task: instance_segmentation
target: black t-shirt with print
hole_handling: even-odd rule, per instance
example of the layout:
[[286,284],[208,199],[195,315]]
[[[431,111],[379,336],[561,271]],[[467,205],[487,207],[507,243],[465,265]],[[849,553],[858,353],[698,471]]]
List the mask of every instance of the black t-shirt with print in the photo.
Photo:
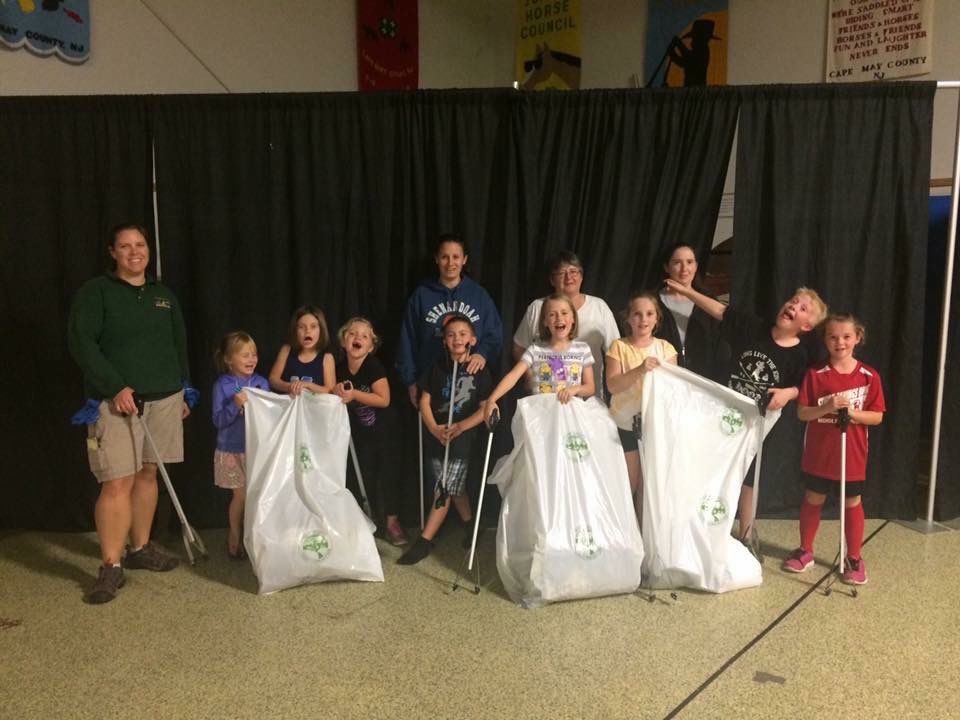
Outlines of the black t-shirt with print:
[[768,389],[799,386],[806,368],[816,359],[815,345],[802,335],[798,344],[790,347],[783,347],[774,342],[771,333],[772,324],[750,314],[727,307],[720,325],[721,336],[730,344],[732,351],[727,383],[730,388],[757,401],[766,395]]
[[[477,411],[481,404],[489,395],[493,388],[490,371],[485,367],[474,375],[467,374],[465,364],[458,364],[453,412],[453,423],[467,418]],[[431,395],[431,408],[436,424],[443,425],[447,423],[450,409],[449,399],[451,382],[452,362],[447,354],[439,358],[437,362],[423,374],[418,382],[419,389]],[[477,427],[455,439],[450,446],[450,457],[463,458],[470,458]],[[432,457],[443,457],[444,447],[429,433],[424,432],[424,450]]]
[[[355,390],[370,393],[374,383],[387,377],[386,370],[380,361],[373,355],[368,355],[364,360],[355,374],[350,372],[346,356],[341,355],[337,360],[335,370],[337,383],[349,381]],[[376,408],[354,401],[347,405],[351,427],[351,431],[353,435],[373,433],[378,427],[382,430],[388,416],[389,408]]]

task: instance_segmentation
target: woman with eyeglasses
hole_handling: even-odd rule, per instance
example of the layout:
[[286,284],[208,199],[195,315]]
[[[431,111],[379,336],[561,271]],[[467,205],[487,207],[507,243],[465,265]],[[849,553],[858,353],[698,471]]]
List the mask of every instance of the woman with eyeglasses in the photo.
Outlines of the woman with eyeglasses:
[[[607,350],[621,335],[615,316],[603,299],[580,292],[583,279],[583,266],[578,256],[571,251],[565,250],[556,254],[549,263],[549,280],[554,292],[566,296],[573,304],[577,312],[578,338],[589,345],[594,356],[595,395],[603,400],[603,361]],[[544,298],[539,298],[530,303],[520,324],[513,337],[513,359],[519,361],[525,350],[537,339],[539,317]]]

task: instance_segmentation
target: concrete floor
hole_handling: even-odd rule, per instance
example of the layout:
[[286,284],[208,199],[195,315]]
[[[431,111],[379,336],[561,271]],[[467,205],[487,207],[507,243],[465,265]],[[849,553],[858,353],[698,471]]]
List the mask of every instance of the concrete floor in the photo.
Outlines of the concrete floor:
[[[653,604],[633,595],[557,604],[534,610],[521,610],[507,599],[495,573],[492,530],[484,535],[479,554],[483,587],[479,595],[449,589],[461,556],[458,534],[449,534],[430,558],[411,569],[394,564],[401,551],[381,543],[385,583],[327,583],[258,597],[250,566],[225,559],[223,531],[203,531],[211,559],[163,575],[132,570],[117,600],[104,606],[88,606],[80,601],[96,571],[98,552],[95,535],[25,532],[0,535],[0,719],[41,718],[437,718],[816,718],[846,715],[877,718],[960,718],[960,532],[922,535],[890,522],[868,521],[864,556],[871,581],[854,599],[839,582],[828,598],[820,587],[835,553],[838,523],[825,521],[818,536],[817,565],[802,576],[781,573],[778,562],[798,543],[796,521],[767,521],[760,524],[766,557],[764,586],[718,596],[680,590],[675,601],[662,590]],[[166,538],[164,545],[179,551],[177,538]]]

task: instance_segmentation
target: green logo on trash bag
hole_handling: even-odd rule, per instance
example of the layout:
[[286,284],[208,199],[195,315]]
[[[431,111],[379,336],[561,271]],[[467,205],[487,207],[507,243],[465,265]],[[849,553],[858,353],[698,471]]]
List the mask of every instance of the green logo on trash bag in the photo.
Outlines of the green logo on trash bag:
[[303,472],[309,472],[313,467],[312,459],[308,447],[305,445],[301,445],[298,451],[298,462],[300,465]]
[[581,461],[590,455],[590,449],[584,437],[578,433],[574,432],[569,432],[566,437],[564,446],[571,458],[577,461]]
[[309,534],[303,537],[302,544],[302,549],[309,553],[316,553],[318,560],[323,560],[329,554],[330,548],[328,539],[322,534],[317,532]]
[[592,530],[589,526],[576,528],[574,539],[574,547],[576,554],[587,560],[595,558],[602,552],[594,537]]
[[721,430],[724,434],[733,435],[742,430],[744,426],[744,421],[743,414],[738,410],[731,408],[726,408],[721,416],[720,423]]
[[728,517],[729,512],[726,504],[722,498],[710,496],[704,496],[700,502],[699,513],[703,521],[708,525],[721,525]]

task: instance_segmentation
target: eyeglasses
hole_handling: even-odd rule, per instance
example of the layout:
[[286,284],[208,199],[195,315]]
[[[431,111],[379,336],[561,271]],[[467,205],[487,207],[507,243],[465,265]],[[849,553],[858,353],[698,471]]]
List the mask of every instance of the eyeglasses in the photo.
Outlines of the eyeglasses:
[[583,272],[581,269],[573,267],[569,267],[564,269],[558,270],[552,273],[552,276],[558,278],[563,277],[567,277],[574,278],[582,276]]

